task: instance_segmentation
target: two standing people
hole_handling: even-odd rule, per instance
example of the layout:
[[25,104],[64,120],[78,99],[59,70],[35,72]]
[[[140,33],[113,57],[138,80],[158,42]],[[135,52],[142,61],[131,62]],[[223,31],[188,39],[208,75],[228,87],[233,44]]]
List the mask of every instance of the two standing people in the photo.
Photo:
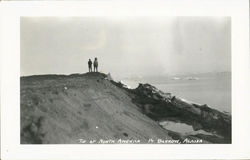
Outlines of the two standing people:
[[[93,66],[94,64],[94,72],[98,72],[98,62],[97,58],[95,58],[94,62]],[[88,62],[89,72],[92,72],[92,62],[90,58]]]

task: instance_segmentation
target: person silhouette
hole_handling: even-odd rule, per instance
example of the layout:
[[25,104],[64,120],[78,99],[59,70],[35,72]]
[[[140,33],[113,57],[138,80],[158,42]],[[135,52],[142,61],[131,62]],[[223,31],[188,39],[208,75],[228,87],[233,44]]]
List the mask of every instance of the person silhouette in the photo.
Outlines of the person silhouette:
[[98,72],[98,63],[97,58],[95,58],[94,63],[94,72]]
[[89,72],[92,72],[92,62],[90,58],[88,62]]

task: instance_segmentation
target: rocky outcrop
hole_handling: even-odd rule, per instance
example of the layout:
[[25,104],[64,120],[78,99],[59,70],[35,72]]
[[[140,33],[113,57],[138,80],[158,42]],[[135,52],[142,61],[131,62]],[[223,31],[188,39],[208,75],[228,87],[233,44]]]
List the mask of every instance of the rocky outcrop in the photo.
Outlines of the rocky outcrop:
[[155,87],[149,84],[140,84],[137,88],[132,90],[126,89],[131,94],[133,101],[141,110],[144,114],[156,121],[162,121],[167,120],[184,123],[192,125],[194,130],[199,130],[201,129],[205,131],[215,134],[210,136],[199,134],[194,136],[204,139],[211,142],[224,143],[231,143],[231,116],[211,108],[206,105],[201,105],[188,102],[182,99],[175,96],[171,95],[171,93],[165,93],[161,91]]

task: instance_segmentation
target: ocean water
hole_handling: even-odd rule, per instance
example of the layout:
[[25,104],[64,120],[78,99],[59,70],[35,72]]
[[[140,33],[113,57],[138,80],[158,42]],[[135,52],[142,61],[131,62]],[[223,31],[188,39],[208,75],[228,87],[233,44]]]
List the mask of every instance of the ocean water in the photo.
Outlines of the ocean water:
[[213,134],[200,129],[200,130],[195,131],[192,126],[184,123],[173,122],[171,121],[161,121],[163,122],[158,123],[166,129],[176,132],[180,133],[184,135],[193,135],[200,134],[209,135],[213,135]]
[[[177,77],[173,78],[169,78],[165,80],[160,82],[155,81],[147,82],[155,86],[159,89],[165,92],[171,93],[171,94],[189,101],[200,104],[206,104],[210,107],[218,110],[223,111],[230,113],[231,113],[231,76],[229,75],[212,75],[206,76],[202,75],[204,76],[198,76],[194,78],[186,78],[182,77],[182,78]],[[134,88],[139,85],[137,81],[130,81],[126,80],[122,82]],[[144,82],[146,81],[142,82],[140,83],[146,83]]]

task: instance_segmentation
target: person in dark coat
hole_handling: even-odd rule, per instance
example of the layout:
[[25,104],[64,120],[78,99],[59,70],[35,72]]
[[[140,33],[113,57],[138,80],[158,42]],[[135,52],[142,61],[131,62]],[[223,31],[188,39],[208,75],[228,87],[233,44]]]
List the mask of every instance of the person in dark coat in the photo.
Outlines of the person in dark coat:
[[98,72],[98,63],[97,58],[95,58],[94,63],[94,72]]
[[89,72],[92,72],[92,62],[90,58],[88,62]]

